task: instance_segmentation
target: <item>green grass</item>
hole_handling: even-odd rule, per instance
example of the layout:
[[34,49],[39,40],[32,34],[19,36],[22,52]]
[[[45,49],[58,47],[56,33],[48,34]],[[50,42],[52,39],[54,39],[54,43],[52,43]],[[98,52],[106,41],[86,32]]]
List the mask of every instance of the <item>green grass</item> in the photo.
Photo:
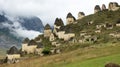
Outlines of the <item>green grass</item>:
[[108,43],[104,44],[98,44],[96,47],[92,48],[93,47],[85,48],[78,48],[78,49],[67,52],[65,52],[61,54],[54,55],[41,57],[36,57],[30,58],[28,59],[15,64],[5,64],[0,66],[1,67],[104,67],[105,64],[109,62],[111,62],[115,63],[120,64],[120,47],[119,43],[111,44],[113,43]]
[[50,64],[43,66],[46,67],[104,67],[105,64],[111,62],[115,63],[120,64],[120,54],[119,50],[120,46],[108,46],[111,45],[114,45],[109,43],[110,44],[108,45],[109,44],[108,43],[106,44],[105,44],[100,47],[97,46],[96,50],[95,48],[89,50],[89,48],[87,52],[87,50],[83,50],[83,53],[81,53],[74,51],[77,53],[72,53],[75,55],[70,54],[72,55],[67,55],[69,56],[67,57],[72,56],[71,58],[65,58],[64,62],[63,60],[59,62],[54,63],[50,63]]
[[67,52],[65,52],[61,54],[54,55],[41,57],[34,57],[20,62],[15,64],[5,64],[1,66],[0,67],[104,67],[105,64],[109,62],[111,62],[115,63],[120,64],[120,47],[119,43],[111,44],[113,43],[108,43],[104,44],[99,44],[95,46],[97,47],[91,48],[93,47],[82,48],[78,48],[78,49]]
[[[97,58],[88,60],[78,63],[76,62],[75,64],[71,64],[72,65],[74,66],[72,66],[71,67],[77,67],[75,66],[84,67],[104,67],[105,64],[111,62],[120,64],[120,54],[116,54],[116,55],[109,56]],[[68,67],[70,67],[69,64]]]
[[[116,55],[109,56],[96,58],[92,59],[84,60],[86,61],[80,62],[79,61],[77,62],[69,63],[65,65],[61,66],[60,65],[57,67],[104,67],[106,63],[112,62],[115,63],[120,64],[120,54],[116,54]],[[57,66],[57,65],[56,64],[56,66]]]

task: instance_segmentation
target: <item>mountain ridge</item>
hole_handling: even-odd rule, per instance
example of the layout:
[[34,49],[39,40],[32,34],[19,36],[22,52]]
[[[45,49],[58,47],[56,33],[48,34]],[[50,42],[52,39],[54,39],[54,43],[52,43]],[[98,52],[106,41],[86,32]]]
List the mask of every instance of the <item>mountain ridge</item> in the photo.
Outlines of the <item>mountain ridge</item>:
[[[11,19],[10,15],[8,18],[7,15],[5,13],[1,13],[0,16],[0,41],[1,39],[0,43],[0,47],[3,48],[8,48],[12,46],[13,45],[15,45],[19,47],[22,46],[19,44],[21,44],[23,39],[27,37],[23,37],[19,35],[18,36],[19,32],[18,30],[17,32],[17,29],[24,32],[24,30],[28,32],[31,31],[40,32],[38,33],[43,33],[44,26],[43,25],[41,19],[37,18],[39,17],[33,16],[20,16],[14,17],[11,21],[10,17]],[[18,32],[18,34],[16,33]],[[30,34],[29,32],[28,34]]]

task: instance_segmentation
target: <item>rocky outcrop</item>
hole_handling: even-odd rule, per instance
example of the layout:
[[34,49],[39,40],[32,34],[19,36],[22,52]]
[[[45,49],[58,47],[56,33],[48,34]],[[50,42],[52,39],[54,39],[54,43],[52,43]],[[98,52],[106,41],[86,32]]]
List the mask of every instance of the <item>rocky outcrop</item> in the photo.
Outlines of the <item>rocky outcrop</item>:
[[78,19],[82,19],[84,16],[85,18],[85,16],[84,12],[79,12],[78,15]]
[[116,11],[117,10],[120,8],[117,2],[110,2],[108,8],[108,10]]
[[109,63],[104,66],[106,67],[120,67],[120,65],[113,63]]
[[36,31],[43,32],[44,27],[42,23],[41,19],[37,18],[39,17],[34,16],[26,17],[21,16],[17,18],[19,19],[17,21],[24,27],[28,30],[32,30]]
[[75,18],[71,13],[68,13],[66,18],[67,24],[69,24],[74,23],[76,19]]
[[103,11],[107,9],[106,8],[105,4],[102,4],[102,9]]
[[99,5],[96,5],[94,9],[94,13],[98,13],[97,12],[101,11],[101,9]]

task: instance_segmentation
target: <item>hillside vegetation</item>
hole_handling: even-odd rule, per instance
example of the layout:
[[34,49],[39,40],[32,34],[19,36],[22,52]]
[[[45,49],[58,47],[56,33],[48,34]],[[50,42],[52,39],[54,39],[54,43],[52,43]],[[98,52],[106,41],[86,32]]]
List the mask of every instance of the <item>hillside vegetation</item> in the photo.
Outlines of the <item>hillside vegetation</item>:
[[108,43],[104,44],[99,44],[99,46],[90,47],[84,48],[79,49],[79,48],[70,52],[68,52],[60,54],[48,56],[42,57],[37,57],[31,58],[27,60],[25,60],[15,64],[4,64],[0,66],[1,67],[104,67],[105,64],[111,62],[117,63],[120,64],[120,59],[119,61],[120,57],[120,48],[119,43],[111,44],[113,43]]
[[[73,31],[77,34],[79,34],[80,31],[87,31],[90,33],[92,32],[89,32],[90,31],[95,31],[96,29],[96,25],[104,24],[105,23],[109,23],[113,24],[113,25],[117,23],[117,22],[120,18],[120,12],[119,14],[120,10],[120,9],[116,11],[106,11],[108,10],[104,11],[101,11],[94,14],[89,15],[85,17],[82,19],[77,20],[78,23],[76,24],[71,24],[66,26],[70,28],[74,30]],[[93,24],[89,25],[88,26],[88,22],[91,22],[92,20]],[[111,30],[116,30],[116,27],[113,29]],[[118,27],[117,30],[120,30]],[[103,31],[105,34],[106,32],[104,32],[104,29],[103,30]],[[106,31],[108,32],[110,31]]]
[[[56,36],[56,38],[52,41],[51,42],[49,38],[52,36],[47,36],[47,35],[50,35],[45,33],[50,33],[52,32],[49,25],[45,26],[44,34],[42,35],[40,35],[33,40],[34,42],[38,40],[39,41],[43,44],[44,48],[45,49],[41,52],[44,53],[44,56],[37,56],[33,54],[32,53],[24,56],[25,57],[30,56],[32,57],[28,57],[27,60],[23,60],[18,63],[12,64],[4,64],[0,66],[3,67],[104,67],[105,64],[111,62],[115,63],[120,64],[120,41],[120,9],[116,11],[112,11],[106,10],[100,11],[94,14],[89,15],[82,18],[74,21],[76,23],[72,23],[65,26],[61,26],[60,31],[58,31],[58,33],[62,31],[64,31],[67,35],[69,38],[68,34],[74,34],[74,38],[72,35],[72,37],[65,40],[63,37],[63,39]],[[53,50],[59,49],[60,51],[58,54],[56,50],[52,54],[51,50],[52,48],[56,48]],[[53,42],[60,43],[60,46],[52,45]],[[55,37],[54,33],[53,36],[54,37]],[[63,29],[63,30],[61,29],[62,27]],[[116,25],[119,24],[118,26]],[[34,43],[33,45],[35,45]],[[97,31],[99,32],[96,32]]]

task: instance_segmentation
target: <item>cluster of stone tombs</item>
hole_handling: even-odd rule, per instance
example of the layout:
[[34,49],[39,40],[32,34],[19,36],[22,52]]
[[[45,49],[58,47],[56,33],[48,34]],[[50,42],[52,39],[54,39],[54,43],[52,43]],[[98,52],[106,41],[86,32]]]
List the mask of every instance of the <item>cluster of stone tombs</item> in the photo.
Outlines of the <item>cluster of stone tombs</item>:
[[[44,34],[43,34],[45,38],[49,38],[49,40],[52,44],[52,45],[57,47],[61,45],[61,44],[55,41],[58,37],[58,39],[63,39],[65,41],[71,40],[70,39],[75,37],[75,32],[74,34],[71,28],[67,28],[65,27],[63,22],[61,18],[56,18],[54,25],[54,27],[53,31],[48,23],[44,28]],[[43,48],[43,44],[41,44],[41,41],[36,41],[32,40],[28,41],[30,40],[25,40],[22,45],[22,50],[20,51],[27,53],[27,54],[34,53],[42,56],[43,54],[42,55]],[[11,47],[7,54],[7,58],[9,61],[10,62],[17,62],[16,59],[20,58],[20,54],[16,47],[12,46],[14,47]],[[84,36],[84,39],[79,39],[79,42],[82,43],[86,41],[86,40],[91,41],[96,41],[97,39],[97,37],[93,36],[86,35],[85,33],[81,33],[80,36]],[[67,24],[67,25],[76,23],[76,20],[74,16],[70,13],[69,12],[66,18]],[[109,6],[109,10],[114,10],[112,11],[118,10],[118,4],[114,2],[110,2]],[[78,19],[82,19],[85,15],[83,12],[79,12],[78,15]],[[101,32],[100,29],[102,27],[101,25],[96,25],[96,29],[98,29],[94,32],[99,33]],[[95,8],[95,13],[101,10],[101,9],[98,4]],[[106,10],[106,7],[103,3],[102,10]],[[112,27],[113,29],[113,24],[112,26],[108,25],[109,26],[107,27],[111,29]],[[116,26],[120,26],[120,23],[117,23]],[[91,24],[94,22],[92,21],[87,24]],[[58,53],[60,53],[60,50],[57,50]],[[112,36],[114,36],[114,34],[109,34]],[[120,35],[117,35],[114,37],[119,36],[120,38]],[[54,50],[51,50],[51,52],[54,52]],[[103,26],[107,26],[107,25],[103,25]]]

